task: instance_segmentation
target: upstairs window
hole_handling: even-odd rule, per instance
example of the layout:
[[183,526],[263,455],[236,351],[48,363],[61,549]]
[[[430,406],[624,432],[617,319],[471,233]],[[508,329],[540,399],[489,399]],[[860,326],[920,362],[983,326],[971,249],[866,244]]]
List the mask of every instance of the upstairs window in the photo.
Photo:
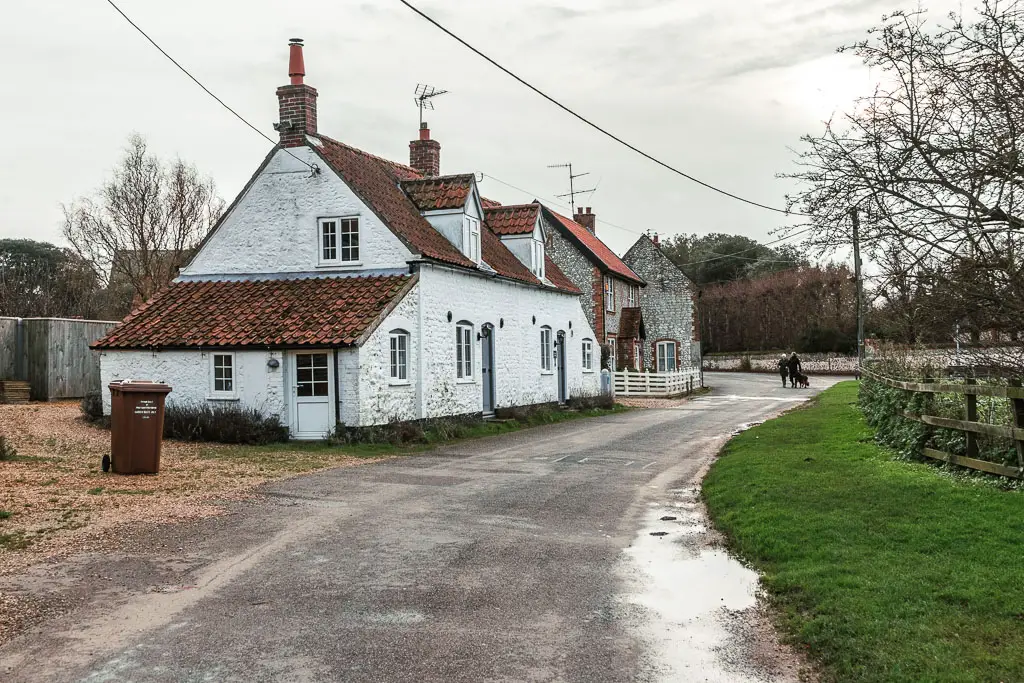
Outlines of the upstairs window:
[[540,329],[541,370],[544,372],[552,372],[552,331],[550,327],[545,326]]
[[636,307],[637,302],[638,287],[631,285],[628,287],[627,300],[627,307]]
[[582,367],[584,371],[593,371],[593,342],[589,339],[584,339],[582,342]]
[[544,244],[542,240],[536,239],[531,240],[531,260],[532,266],[531,271],[539,278],[543,279],[545,276],[545,261]]
[[614,284],[612,278],[605,276],[604,281],[604,290],[605,306],[607,311],[613,312],[616,310],[615,305],[615,297]]
[[360,259],[360,246],[359,223],[358,218],[325,218],[319,220],[319,262],[323,265],[346,264],[357,264]]
[[465,255],[476,263],[480,263],[481,259],[481,248],[480,221],[476,218],[467,215],[465,218],[464,231],[464,235],[466,248]]
[[389,333],[390,341],[390,380],[392,384],[400,384],[408,382],[408,359],[409,337],[408,333],[403,330],[394,330]]
[[473,377],[473,325],[468,322],[461,322],[456,325],[456,366],[458,379],[471,380]]
[[212,390],[214,395],[233,396],[235,392],[234,375],[234,354],[228,353],[226,354],[213,354],[212,361]]
[[676,343],[672,341],[658,342],[656,347],[657,359],[657,369],[658,373],[673,372],[677,369],[677,362]]

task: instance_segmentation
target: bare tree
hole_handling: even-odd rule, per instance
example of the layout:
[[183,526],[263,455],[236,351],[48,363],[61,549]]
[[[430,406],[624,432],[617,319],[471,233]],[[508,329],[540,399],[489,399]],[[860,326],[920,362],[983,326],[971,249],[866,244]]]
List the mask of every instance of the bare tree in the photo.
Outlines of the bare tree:
[[851,112],[827,122],[823,134],[803,137],[806,147],[798,156],[799,171],[787,176],[802,181],[806,189],[789,199],[789,206],[811,216],[801,227],[813,227],[808,245],[823,253],[851,242],[849,211],[855,206],[861,214],[861,236],[865,251],[884,272],[875,292],[901,305],[909,334],[921,322],[920,309],[909,300],[926,291],[931,315],[946,317],[933,323],[952,329],[955,320],[968,319],[973,326],[1016,333],[1024,320],[1024,300],[1006,296],[1019,288],[1022,272],[1020,254],[1013,251],[1013,232],[1024,227],[1024,2],[984,0],[970,22],[960,14],[949,14],[944,24],[930,25],[924,12],[889,14],[865,41],[839,50],[857,55],[881,80],[872,95],[857,100]]
[[221,215],[225,203],[218,196],[212,179],[200,175],[195,166],[178,159],[167,163],[148,152],[146,142],[139,134],[133,134],[129,139],[124,156],[111,179],[103,184],[94,197],[80,198],[63,207],[65,218],[63,233],[78,254],[96,268],[98,276],[112,289],[122,288],[129,289],[136,303],[147,300],[159,289],[171,281]]

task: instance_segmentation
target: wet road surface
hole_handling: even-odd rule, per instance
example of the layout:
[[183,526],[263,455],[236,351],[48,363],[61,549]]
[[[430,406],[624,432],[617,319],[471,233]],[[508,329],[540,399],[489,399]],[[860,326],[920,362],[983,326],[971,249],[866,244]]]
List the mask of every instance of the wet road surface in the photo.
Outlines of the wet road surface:
[[426,454],[287,480],[182,541],[180,557],[191,568],[179,584],[165,585],[142,572],[131,590],[101,592],[59,622],[46,624],[0,648],[0,678],[13,681],[687,681],[786,680],[757,659],[749,632],[729,626],[727,614],[753,607],[756,577],[718,550],[686,544],[706,532],[694,480],[732,432],[790,409],[834,381],[815,376],[811,390],[783,389],[775,376],[707,373],[713,392],[673,409],[642,410],[467,442]]

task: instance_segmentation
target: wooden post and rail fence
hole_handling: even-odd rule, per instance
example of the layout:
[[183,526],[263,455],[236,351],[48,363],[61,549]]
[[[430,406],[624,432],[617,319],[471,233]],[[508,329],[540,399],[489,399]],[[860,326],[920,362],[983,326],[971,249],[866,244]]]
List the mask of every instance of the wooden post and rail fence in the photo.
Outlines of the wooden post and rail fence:
[[701,373],[700,368],[690,368],[677,371],[658,373],[642,371],[632,371],[626,370],[612,373],[612,380],[615,395],[623,397],[657,397],[666,398],[682,396],[691,393],[702,386]]
[[[979,385],[972,379],[967,379],[964,384],[937,382],[917,382],[896,380],[879,375],[866,368],[862,372],[864,377],[893,388],[919,393],[948,394],[965,395],[966,413],[964,420],[927,415],[916,415],[904,410],[903,417],[934,427],[956,430],[966,433],[966,457],[926,447],[921,451],[924,456],[956,465],[1012,478],[1024,479],[1024,389],[1019,379],[1008,379],[1008,386]],[[991,462],[979,459],[978,435],[1009,439],[1016,445],[1016,467]],[[985,396],[1010,400],[1013,426],[996,425],[978,421],[977,396]]]

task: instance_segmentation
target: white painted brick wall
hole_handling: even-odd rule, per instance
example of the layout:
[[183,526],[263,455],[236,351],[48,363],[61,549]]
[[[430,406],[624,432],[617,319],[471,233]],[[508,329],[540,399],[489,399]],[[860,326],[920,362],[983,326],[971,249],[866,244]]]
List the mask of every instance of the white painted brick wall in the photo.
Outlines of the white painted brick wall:
[[318,267],[318,217],[359,215],[362,270],[405,268],[411,253],[377,217],[325,163],[308,148],[300,147],[288,151],[322,168],[320,175],[311,178],[308,167],[283,151],[279,151],[192,261],[181,273],[184,278],[225,274],[272,273],[353,270],[349,268]]

